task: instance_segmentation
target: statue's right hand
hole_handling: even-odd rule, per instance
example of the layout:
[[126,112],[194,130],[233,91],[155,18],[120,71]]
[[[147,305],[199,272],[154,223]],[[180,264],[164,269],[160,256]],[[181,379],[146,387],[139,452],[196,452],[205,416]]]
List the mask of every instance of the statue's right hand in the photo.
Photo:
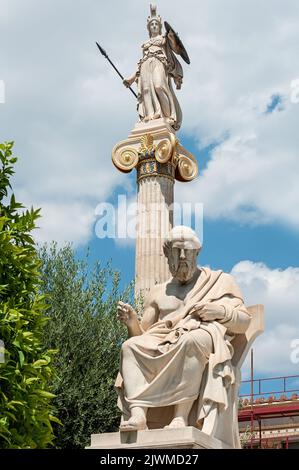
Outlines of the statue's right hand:
[[130,304],[127,304],[121,301],[119,301],[117,308],[117,316],[118,320],[119,320],[127,326],[128,326],[132,325],[135,321],[139,321],[137,319],[137,314],[133,308]]
[[124,85],[128,88],[132,85],[133,81],[130,80],[132,79],[124,79],[123,82]]
[[123,80],[123,84],[128,88],[129,87],[135,82],[136,78],[136,74],[135,74],[131,77]]

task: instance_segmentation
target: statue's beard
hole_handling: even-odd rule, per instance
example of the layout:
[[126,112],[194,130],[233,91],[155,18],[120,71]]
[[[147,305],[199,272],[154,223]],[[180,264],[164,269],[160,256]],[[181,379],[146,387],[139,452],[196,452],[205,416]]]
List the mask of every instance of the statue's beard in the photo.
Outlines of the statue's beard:
[[191,279],[195,271],[195,267],[191,264],[185,261],[180,261],[176,267],[173,263],[170,267],[170,269],[172,276],[181,282],[184,283]]

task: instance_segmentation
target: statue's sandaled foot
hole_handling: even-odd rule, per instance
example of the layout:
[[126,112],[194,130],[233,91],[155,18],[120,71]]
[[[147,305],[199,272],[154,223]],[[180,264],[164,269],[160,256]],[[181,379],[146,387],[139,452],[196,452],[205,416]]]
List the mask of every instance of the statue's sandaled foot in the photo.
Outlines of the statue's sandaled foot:
[[175,120],[172,118],[168,118],[166,119],[169,124],[171,125],[175,124]]
[[123,421],[120,426],[119,429],[121,431],[128,431],[147,430],[148,428],[146,422],[146,420],[142,417],[132,417],[127,421]]
[[152,114],[144,118],[144,122],[147,122],[158,119],[161,117],[160,113],[154,113],[156,114]]
[[187,425],[185,419],[182,417],[175,417],[171,422],[171,423],[163,428],[167,429],[180,428],[188,426]]
[[161,118],[161,114],[158,112],[154,114],[151,118],[153,120]]

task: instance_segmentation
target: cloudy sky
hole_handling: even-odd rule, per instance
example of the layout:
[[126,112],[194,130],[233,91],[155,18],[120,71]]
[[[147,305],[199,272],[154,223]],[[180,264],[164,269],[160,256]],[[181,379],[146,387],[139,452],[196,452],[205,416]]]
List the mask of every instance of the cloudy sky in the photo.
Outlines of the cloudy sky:
[[[177,201],[203,202],[204,208],[204,247],[200,263],[233,273],[241,286],[247,305],[264,303],[266,311],[266,332],[255,342],[255,376],[297,374],[299,365],[291,361],[292,345],[299,343],[299,184],[298,126],[299,120],[299,4],[297,0],[192,0],[159,0],[158,11],[180,34],[191,58],[191,66],[185,66],[184,86],[178,94],[184,117],[179,139],[198,159],[201,177],[189,184],[176,183],[175,197]],[[105,262],[112,257],[113,266],[121,270],[124,284],[134,277],[134,244],[98,238],[95,233],[97,205],[105,201],[116,203],[118,196],[125,194],[133,201],[135,197],[135,175],[122,175],[111,165],[111,151],[115,143],[127,137],[137,119],[134,99],[104,58],[97,51],[94,41],[100,42],[125,76],[131,75],[140,56],[140,45],[147,38],[146,21],[150,2],[143,0],[112,1],[83,0],[0,0],[0,81],[5,84],[5,103],[0,103],[0,140],[15,140],[15,153],[19,156],[14,184],[17,197],[29,206],[41,207],[43,216],[36,238],[40,242],[55,240],[62,244],[72,240],[80,256],[90,245],[93,258]]]

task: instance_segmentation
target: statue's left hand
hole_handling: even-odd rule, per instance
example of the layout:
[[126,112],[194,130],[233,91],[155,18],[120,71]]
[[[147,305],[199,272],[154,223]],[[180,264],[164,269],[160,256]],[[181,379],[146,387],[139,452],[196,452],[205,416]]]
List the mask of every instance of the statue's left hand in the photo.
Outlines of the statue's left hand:
[[201,304],[196,305],[190,310],[189,314],[197,315],[200,319],[204,321],[208,321],[221,320],[225,318],[225,308],[221,305],[220,305],[213,303],[207,303],[203,305]]
[[177,90],[181,89],[182,82],[182,78],[180,77],[176,77],[174,80],[176,85],[176,89],[179,89]]

